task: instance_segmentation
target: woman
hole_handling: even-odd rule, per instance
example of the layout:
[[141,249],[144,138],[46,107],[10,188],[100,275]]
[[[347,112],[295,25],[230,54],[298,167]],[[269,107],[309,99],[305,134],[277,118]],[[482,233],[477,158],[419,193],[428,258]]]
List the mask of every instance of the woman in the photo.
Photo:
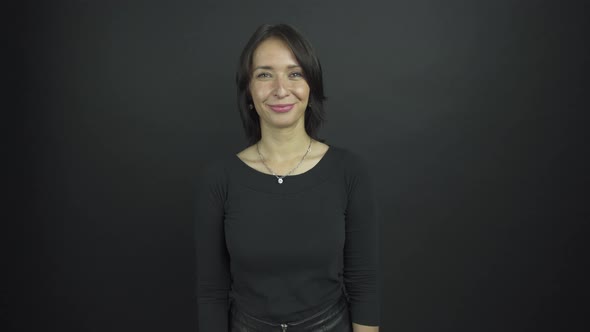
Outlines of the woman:
[[308,41],[290,25],[261,25],[249,40],[241,55],[237,77],[239,110],[250,146],[234,155],[207,163],[200,173],[196,206],[197,277],[198,323],[200,332],[236,331],[309,331],[349,331],[360,332],[377,331],[380,319],[380,298],[378,278],[378,227],[370,178],[365,163],[358,155],[344,148],[326,144],[316,134],[324,119],[322,73],[320,63]]

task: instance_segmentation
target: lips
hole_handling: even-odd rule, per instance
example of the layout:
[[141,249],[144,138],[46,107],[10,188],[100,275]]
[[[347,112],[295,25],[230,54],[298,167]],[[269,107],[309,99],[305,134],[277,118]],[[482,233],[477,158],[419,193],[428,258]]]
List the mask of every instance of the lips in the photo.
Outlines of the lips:
[[274,105],[268,105],[273,111],[281,113],[287,112],[293,108],[294,104],[276,104]]

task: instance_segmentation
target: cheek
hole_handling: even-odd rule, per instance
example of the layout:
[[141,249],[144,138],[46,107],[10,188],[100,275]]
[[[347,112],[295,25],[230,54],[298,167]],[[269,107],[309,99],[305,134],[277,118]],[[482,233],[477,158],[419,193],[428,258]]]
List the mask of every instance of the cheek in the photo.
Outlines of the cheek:
[[268,87],[263,84],[255,84],[250,87],[250,90],[252,98],[256,101],[261,101],[267,98],[268,95],[270,90]]
[[300,85],[302,86],[298,86],[293,89],[293,93],[301,100],[304,100],[309,98],[310,89],[309,88],[307,85]]

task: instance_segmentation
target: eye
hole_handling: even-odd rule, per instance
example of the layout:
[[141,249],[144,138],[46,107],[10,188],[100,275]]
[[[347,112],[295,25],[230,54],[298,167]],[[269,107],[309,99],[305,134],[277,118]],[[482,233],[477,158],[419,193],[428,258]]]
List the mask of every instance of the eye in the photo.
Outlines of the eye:
[[266,72],[263,72],[255,76],[258,78],[269,78],[270,76],[270,74]]
[[294,72],[289,75],[292,77],[303,77],[303,74],[300,72]]

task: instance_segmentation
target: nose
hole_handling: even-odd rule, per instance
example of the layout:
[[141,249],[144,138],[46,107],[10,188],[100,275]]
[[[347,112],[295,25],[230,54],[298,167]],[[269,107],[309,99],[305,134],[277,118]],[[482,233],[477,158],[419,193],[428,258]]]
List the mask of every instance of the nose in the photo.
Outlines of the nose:
[[285,97],[289,95],[288,82],[285,82],[284,79],[280,77],[276,79],[275,84],[275,89],[274,94],[277,98],[281,98]]

